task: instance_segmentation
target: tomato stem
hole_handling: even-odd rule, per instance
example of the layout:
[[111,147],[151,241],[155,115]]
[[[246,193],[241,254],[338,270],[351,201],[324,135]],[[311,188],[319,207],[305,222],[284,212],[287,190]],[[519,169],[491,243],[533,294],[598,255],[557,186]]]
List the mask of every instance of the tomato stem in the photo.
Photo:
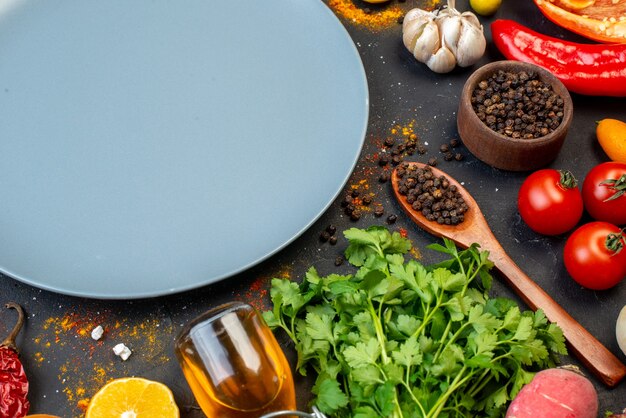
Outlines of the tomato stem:
[[15,343],[16,338],[18,334],[22,328],[25,320],[25,315],[22,307],[18,304],[14,302],[8,302],[5,306],[16,310],[18,314],[18,318],[16,324],[4,341],[0,343],[0,347],[7,347],[17,352],[17,347]]
[[619,253],[623,249],[624,245],[624,228],[617,233],[612,233],[608,234],[606,238],[605,243],[606,248],[610,251],[615,255]]
[[558,170],[558,171],[560,175],[560,179],[559,183],[563,188],[567,189],[576,188],[578,184],[577,180],[572,173],[568,170]]
[[598,184],[603,185],[607,185],[610,190],[614,190],[615,192],[613,195],[603,201],[605,202],[617,199],[618,198],[626,193],[626,174],[624,174],[618,179],[607,179]]

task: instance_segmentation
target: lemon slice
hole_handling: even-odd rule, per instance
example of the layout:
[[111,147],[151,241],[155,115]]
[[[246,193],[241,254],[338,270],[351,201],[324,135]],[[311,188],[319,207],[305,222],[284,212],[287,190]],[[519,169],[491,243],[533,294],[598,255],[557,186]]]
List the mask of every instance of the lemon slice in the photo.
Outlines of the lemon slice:
[[161,383],[141,378],[133,377],[129,378],[122,378],[111,381],[104,386],[92,397],[84,418],[179,418],[179,409],[175,403],[173,395],[169,388]]

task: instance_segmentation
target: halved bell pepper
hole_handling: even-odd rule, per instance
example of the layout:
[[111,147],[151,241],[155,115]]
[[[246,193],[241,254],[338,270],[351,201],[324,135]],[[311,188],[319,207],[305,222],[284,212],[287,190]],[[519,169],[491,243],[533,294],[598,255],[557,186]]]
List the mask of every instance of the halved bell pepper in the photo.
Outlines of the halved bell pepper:
[[626,3],[609,0],[584,1],[562,0],[534,0],[535,4],[547,18],[558,25],[578,34],[597,41],[611,43],[626,43]]

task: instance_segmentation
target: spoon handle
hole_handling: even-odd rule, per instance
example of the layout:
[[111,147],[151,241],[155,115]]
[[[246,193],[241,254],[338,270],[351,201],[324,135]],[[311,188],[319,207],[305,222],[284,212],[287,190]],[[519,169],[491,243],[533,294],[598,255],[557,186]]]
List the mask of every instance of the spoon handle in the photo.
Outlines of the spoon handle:
[[597,377],[610,387],[615,386],[626,374],[626,367],[619,359],[573,318],[538,285],[525,274],[506,253],[497,241],[490,247],[490,258],[515,292],[534,310],[539,308],[543,310],[546,316],[550,321],[559,325],[563,332],[571,350],[582,363]]

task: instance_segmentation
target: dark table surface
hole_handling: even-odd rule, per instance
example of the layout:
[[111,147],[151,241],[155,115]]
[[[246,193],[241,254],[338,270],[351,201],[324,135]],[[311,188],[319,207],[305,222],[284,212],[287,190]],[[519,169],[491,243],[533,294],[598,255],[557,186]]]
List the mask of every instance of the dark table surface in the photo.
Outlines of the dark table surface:
[[[626,358],[620,351],[615,338],[615,322],[620,310],[626,303],[626,282],[608,291],[591,291],[582,288],[569,278],[562,261],[562,252],[567,236],[545,237],[532,232],[521,220],[516,208],[517,190],[528,173],[507,172],[492,168],[475,158],[461,146],[458,151],[466,157],[461,161],[445,162],[438,150],[440,145],[457,136],[456,113],[460,90],[473,69],[485,63],[503,58],[490,42],[489,22],[497,18],[514,19],[540,32],[575,41],[588,42],[547,21],[530,1],[506,0],[495,16],[482,19],[488,42],[486,54],[476,66],[443,75],[433,73],[413,58],[401,43],[401,26],[395,20],[387,25],[372,26],[345,18],[341,12],[349,0],[325,1],[338,16],[358,47],[368,79],[370,99],[369,125],[361,158],[344,191],[357,189],[373,195],[373,205],[381,203],[386,214],[378,218],[366,207],[360,220],[352,221],[341,208],[342,194],[312,227],[285,249],[248,271],[215,284],[184,293],[151,299],[122,301],[84,299],[57,294],[31,287],[0,274],[0,302],[12,300],[21,304],[28,313],[27,325],[18,340],[22,360],[30,378],[31,413],[48,413],[66,417],[81,417],[90,397],[109,379],[134,375],[162,381],[173,390],[182,417],[202,417],[173,354],[173,341],[183,324],[206,310],[226,301],[242,300],[262,309],[270,308],[269,282],[272,277],[286,277],[299,281],[309,266],[315,266],[321,274],[351,271],[348,265],[335,266],[335,261],[345,248],[346,242],[340,234],[336,246],[320,242],[319,235],[329,224],[337,225],[338,230],[382,224],[394,230],[405,230],[426,264],[436,260],[435,255],[424,247],[437,240],[413,225],[393,200],[390,184],[377,182],[381,171],[376,160],[382,141],[400,127],[412,129],[429,151],[425,155],[413,155],[406,160],[424,161],[435,156],[441,168],[466,185],[483,211],[496,236],[517,264],[575,318],[624,362]],[[595,139],[595,121],[608,117],[626,120],[626,103],[624,99],[574,96],[574,118],[565,145],[551,167],[570,169],[579,180],[596,164],[608,160]],[[592,378],[599,395],[601,412],[626,408],[626,381],[611,390]],[[353,0],[357,8],[369,8],[373,18],[394,10],[428,6],[425,1],[392,2],[380,7]],[[125,363],[114,356],[111,347],[121,341],[133,349],[133,355]],[[307,382],[296,377],[299,406],[304,409],[309,398]],[[0,314],[0,335],[4,336],[15,315],[4,310]],[[95,325],[102,325],[106,330],[105,337],[97,343],[88,336]],[[493,294],[516,298],[502,282],[494,282]],[[282,336],[280,340],[292,362],[294,354]],[[394,225],[385,222],[390,213],[399,216]],[[459,1],[456,8],[466,11],[469,2]],[[566,357],[563,362],[578,364],[577,359]]]

